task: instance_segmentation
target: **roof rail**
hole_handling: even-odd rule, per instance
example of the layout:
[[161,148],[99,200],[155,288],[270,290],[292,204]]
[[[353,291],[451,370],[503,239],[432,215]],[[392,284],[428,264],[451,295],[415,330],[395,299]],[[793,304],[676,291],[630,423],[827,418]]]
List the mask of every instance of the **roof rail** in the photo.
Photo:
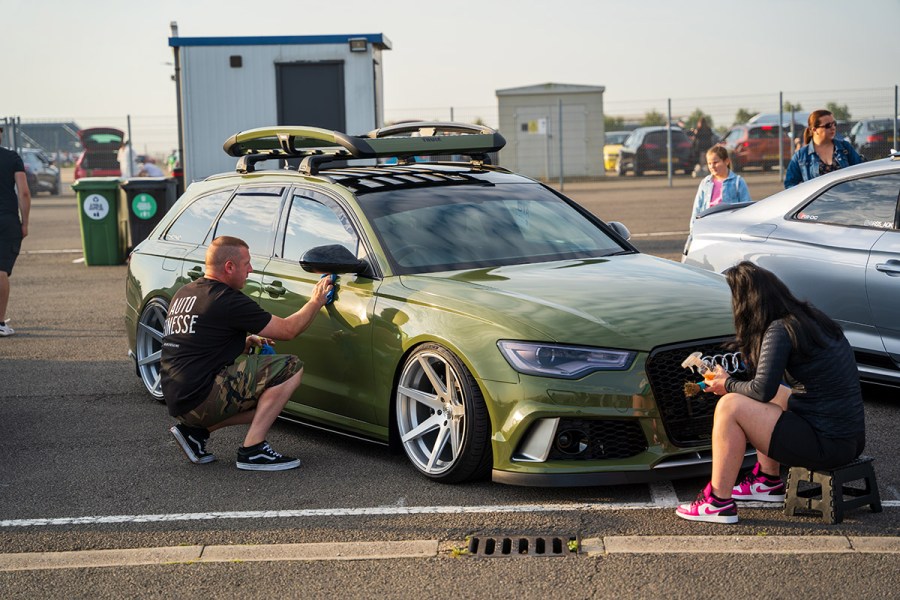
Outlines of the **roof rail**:
[[460,155],[470,156],[476,164],[490,164],[488,153],[499,151],[506,143],[501,134],[486,126],[447,122],[409,122],[374,130],[362,136],[351,136],[341,132],[305,126],[277,126],[253,129],[235,134],[225,141],[223,148],[227,154],[240,158],[236,171],[243,173],[254,172],[254,163],[275,158],[316,158],[303,161],[299,171],[315,175],[320,165],[337,160],[395,157],[402,162],[411,156]]
[[366,138],[380,138],[408,133],[417,133],[421,136],[432,136],[439,135],[438,132],[445,132],[451,134],[496,134],[495,130],[483,125],[449,122],[437,122],[414,121],[399,123],[371,131],[366,134]]

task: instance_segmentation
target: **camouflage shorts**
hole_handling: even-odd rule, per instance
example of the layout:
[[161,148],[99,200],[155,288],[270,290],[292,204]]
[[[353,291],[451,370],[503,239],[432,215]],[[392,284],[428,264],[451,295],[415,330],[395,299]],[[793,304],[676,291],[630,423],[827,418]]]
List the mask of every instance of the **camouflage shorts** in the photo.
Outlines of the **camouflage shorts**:
[[280,354],[269,355],[253,354],[242,354],[229,366],[222,369],[216,376],[210,392],[204,401],[194,409],[178,417],[179,421],[186,425],[194,427],[209,427],[240,413],[250,411],[256,408],[259,397],[266,389],[283,383],[300,371],[304,364],[295,356]]

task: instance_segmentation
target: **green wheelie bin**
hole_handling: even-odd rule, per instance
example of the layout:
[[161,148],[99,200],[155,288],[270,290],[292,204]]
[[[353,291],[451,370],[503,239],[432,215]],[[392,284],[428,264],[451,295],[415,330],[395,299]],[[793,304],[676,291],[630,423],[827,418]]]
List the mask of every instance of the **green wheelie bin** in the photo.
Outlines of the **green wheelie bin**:
[[120,224],[119,229],[124,238],[124,245],[129,251],[146,238],[176,201],[176,182],[175,178],[159,177],[133,177],[121,182],[119,218]]
[[85,264],[89,266],[123,264],[125,257],[125,248],[118,231],[118,211],[117,207],[119,182],[119,177],[90,177],[77,180],[71,185],[76,193],[79,219]]

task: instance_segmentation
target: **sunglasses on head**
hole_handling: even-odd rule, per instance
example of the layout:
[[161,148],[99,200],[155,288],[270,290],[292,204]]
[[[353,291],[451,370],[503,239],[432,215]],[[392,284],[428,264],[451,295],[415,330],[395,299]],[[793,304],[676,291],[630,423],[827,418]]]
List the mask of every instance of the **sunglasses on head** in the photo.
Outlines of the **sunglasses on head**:
[[836,127],[836,122],[830,122],[830,123],[818,125],[817,128],[819,128],[832,129]]

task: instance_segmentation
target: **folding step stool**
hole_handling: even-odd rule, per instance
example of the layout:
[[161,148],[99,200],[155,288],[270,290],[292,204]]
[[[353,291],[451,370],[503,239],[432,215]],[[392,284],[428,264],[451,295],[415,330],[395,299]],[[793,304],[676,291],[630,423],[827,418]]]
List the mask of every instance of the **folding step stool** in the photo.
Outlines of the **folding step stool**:
[[[881,512],[882,508],[874,470],[872,457],[860,456],[852,462],[831,470],[815,470],[793,466],[789,470],[784,507],[784,515],[795,516],[798,512],[813,511],[819,512],[825,522],[833,524],[842,522],[845,510],[868,505],[873,513]],[[865,488],[848,486],[844,484],[863,479]]]

